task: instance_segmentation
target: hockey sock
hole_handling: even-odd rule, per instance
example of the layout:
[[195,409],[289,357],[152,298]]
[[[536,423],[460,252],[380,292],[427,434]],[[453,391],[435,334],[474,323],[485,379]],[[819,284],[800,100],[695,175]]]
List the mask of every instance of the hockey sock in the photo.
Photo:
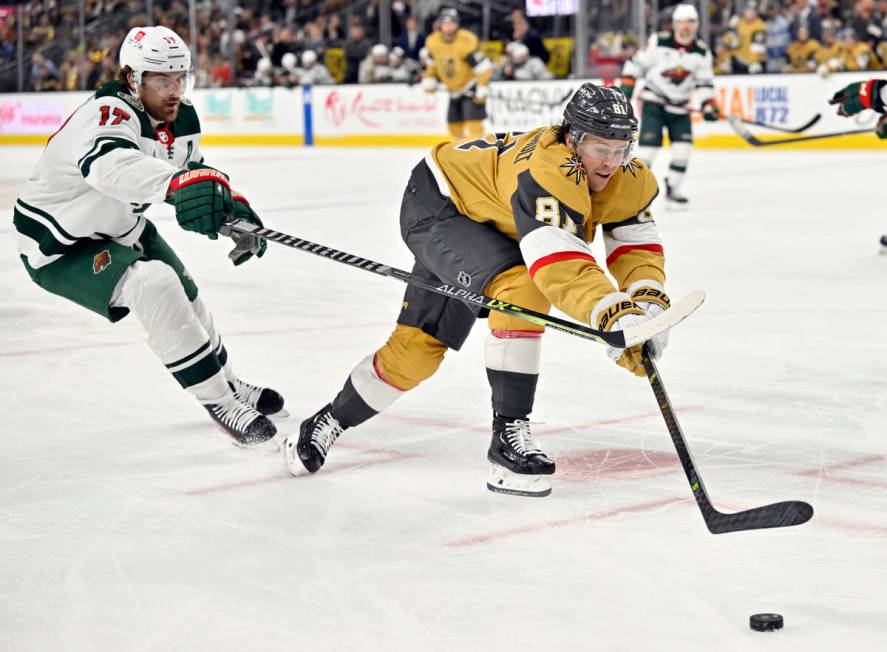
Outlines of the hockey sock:
[[669,171],[666,178],[672,191],[678,191],[682,185],[688,165],[692,146],[690,143],[677,142],[672,144],[671,149],[671,161],[669,167]]
[[344,386],[332,402],[332,414],[343,427],[352,427],[360,424],[384,410],[405,392],[384,381],[376,367],[376,356],[373,354],[363,359],[352,371]]
[[488,379],[492,390],[492,405],[494,412],[503,415],[529,415],[533,406],[541,359],[541,332],[497,329],[490,332],[485,343],[485,361]]
[[147,343],[181,385],[203,404],[216,403],[232,394],[219,360],[215,354],[208,334],[199,321],[175,271],[165,263],[158,261],[137,261],[128,268],[116,286],[110,302],[112,306],[129,308],[141,323],[148,335]]
[[215,326],[212,315],[201,298],[198,295],[192,302],[193,309],[200,323],[209,336],[212,348],[222,367],[226,378],[229,382],[233,381],[235,377],[227,352],[223,344],[219,333]]
[[641,159],[648,168],[651,168],[661,148],[652,146],[638,146],[637,151],[637,157]]

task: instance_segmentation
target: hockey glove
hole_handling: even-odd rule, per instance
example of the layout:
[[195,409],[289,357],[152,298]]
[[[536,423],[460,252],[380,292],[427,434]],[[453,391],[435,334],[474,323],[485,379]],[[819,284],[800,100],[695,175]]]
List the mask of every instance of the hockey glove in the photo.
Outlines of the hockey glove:
[[483,105],[486,101],[488,94],[488,87],[483,85],[478,85],[475,90],[472,98],[474,103]]
[[[251,234],[247,234],[231,231],[231,238],[235,243],[235,247],[228,255],[236,267],[248,260],[254,255],[260,258],[265,254],[267,247],[266,239]],[[250,206],[246,198],[235,192],[233,196],[234,208],[234,219],[243,221],[260,226],[264,226],[260,219]]]
[[881,97],[881,89],[887,84],[886,80],[872,79],[864,82],[856,82],[850,84],[833,95],[828,104],[839,105],[838,114],[842,116],[849,116],[860,112],[865,109],[871,109],[883,113],[885,112],[885,104]]
[[[606,296],[598,302],[592,311],[590,322],[592,326],[606,332],[610,332],[623,329],[640,324],[647,319],[642,308],[633,302],[626,293],[615,292]],[[634,347],[623,349],[612,347],[607,347],[607,354],[609,358],[635,375],[643,377],[645,372],[642,362],[642,347],[639,345]]]
[[233,205],[228,178],[224,173],[210,167],[191,163],[189,168],[174,175],[169,186],[176,212],[176,219],[183,229],[196,232],[207,236],[211,239],[217,239],[219,227],[225,218],[230,218],[233,213]]
[[[633,283],[628,287],[627,292],[635,303],[644,310],[645,315],[648,319],[653,318],[661,314],[670,307],[670,300],[663,287],[658,282],[651,280],[644,280]],[[659,359],[668,343],[669,331],[665,330],[648,341],[651,355],[655,359]]]
[[878,121],[876,128],[876,133],[879,139],[887,139],[887,114]]
[[705,121],[713,122],[719,120],[721,116],[719,108],[713,99],[705,102],[702,106],[702,116]]

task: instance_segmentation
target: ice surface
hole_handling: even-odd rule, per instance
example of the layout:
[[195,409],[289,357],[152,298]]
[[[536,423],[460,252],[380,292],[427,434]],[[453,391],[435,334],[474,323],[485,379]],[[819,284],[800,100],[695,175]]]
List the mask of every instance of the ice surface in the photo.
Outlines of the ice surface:
[[[10,207],[40,148],[4,148],[0,180],[0,419],[0,650],[410,650],[730,650],[882,650],[887,637],[887,256],[878,256],[878,237],[887,230],[884,152],[694,152],[686,189],[694,209],[686,213],[655,212],[666,246],[671,294],[703,286],[709,298],[699,312],[675,329],[660,369],[708,489],[720,509],[736,510],[784,499],[809,500],[817,510],[812,522],[793,529],[709,535],[693,501],[648,385],[610,364],[601,346],[554,332],[547,335],[535,417],[541,446],[559,463],[553,493],[544,500],[495,495],[485,489],[489,410],[482,355],[485,324],[479,324],[461,353],[450,353],[438,374],[383,415],[342,437],[318,475],[292,479],[277,455],[233,448],[152,356],[134,318],[113,326],[31,284],[15,253]],[[197,280],[242,377],[283,391],[292,417],[280,425],[288,431],[334,396],[353,365],[384,342],[398,311],[402,284],[271,244],[265,258],[234,269],[225,256],[230,245],[180,231],[166,205],[149,212]],[[402,187],[421,150],[207,149],[207,161],[228,172],[269,226],[403,268],[411,262],[396,225]],[[785,630],[771,635],[750,631],[747,618],[758,611],[784,614]]]

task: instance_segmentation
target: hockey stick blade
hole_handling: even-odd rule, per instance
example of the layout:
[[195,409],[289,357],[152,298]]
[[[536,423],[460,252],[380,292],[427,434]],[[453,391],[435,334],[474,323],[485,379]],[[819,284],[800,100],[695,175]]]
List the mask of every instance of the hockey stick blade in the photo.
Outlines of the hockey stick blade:
[[735,115],[727,116],[728,122],[738,135],[751,145],[755,147],[762,147],[796,143],[864,133],[872,133],[872,129],[862,129],[795,137],[763,141],[754,136],[751,132]]
[[646,344],[643,349],[642,361],[651,387],[695,499],[707,527],[712,534],[717,534],[740,531],[795,526],[809,521],[813,514],[813,506],[801,501],[789,501],[776,503],[735,513],[724,513],[717,510],[712,504],[702,480],[699,475],[660,375]]
[[796,134],[801,133],[809,129],[817,123],[821,118],[821,114],[817,113],[808,122],[801,126],[793,129],[751,120],[744,119],[740,117],[736,118],[742,123],[757,126],[779,132]]
[[241,220],[222,223],[219,234],[230,236],[232,232],[255,235],[280,244],[383,276],[397,279],[408,284],[461,301],[475,308],[484,308],[514,316],[539,325],[583,338],[593,340],[618,348],[624,348],[638,345],[681,322],[698,308],[706,298],[702,289],[693,290],[659,315],[636,326],[620,331],[607,332],[539,312],[480,294],[434,279],[423,278],[402,270],[261,226]]

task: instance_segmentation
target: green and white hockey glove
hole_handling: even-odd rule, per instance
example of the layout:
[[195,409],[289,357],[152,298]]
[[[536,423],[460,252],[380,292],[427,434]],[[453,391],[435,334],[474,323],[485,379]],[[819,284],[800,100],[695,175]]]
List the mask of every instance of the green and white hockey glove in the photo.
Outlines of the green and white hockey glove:
[[[239,265],[247,261],[254,255],[260,258],[265,254],[267,247],[266,239],[250,234],[246,234],[232,231],[231,236],[235,243],[235,248],[228,255],[235,266]],[[263,227],[260,219],[250,206],[245,197],[235,192],[233,196],[234,212],[233,216],[235,220],[240,220]]]
[[871,79],[867,81],[851,83],[833,95],[828,104],[839,105],[838,114],[844,116],[853,115],[867,109],[871,109],[881,113],[885,113],[885,104],[881,96],[882,88],[887,85],[887,81],[879,79]]
[[719,108],[715,101],[711,99],[702,104],[701,110],[703,119],[711,122],[719,120],[721,116]]
[[196,232],[207,236],[211,239],[218,239],[218,229],[224,220],[230,218],[234,210],[228,178],[224,173],[210,167],[192,163],[189,168],[174,175],[168,187],[173,196],[167,201],[175,206],[177,221],[183,229]]

